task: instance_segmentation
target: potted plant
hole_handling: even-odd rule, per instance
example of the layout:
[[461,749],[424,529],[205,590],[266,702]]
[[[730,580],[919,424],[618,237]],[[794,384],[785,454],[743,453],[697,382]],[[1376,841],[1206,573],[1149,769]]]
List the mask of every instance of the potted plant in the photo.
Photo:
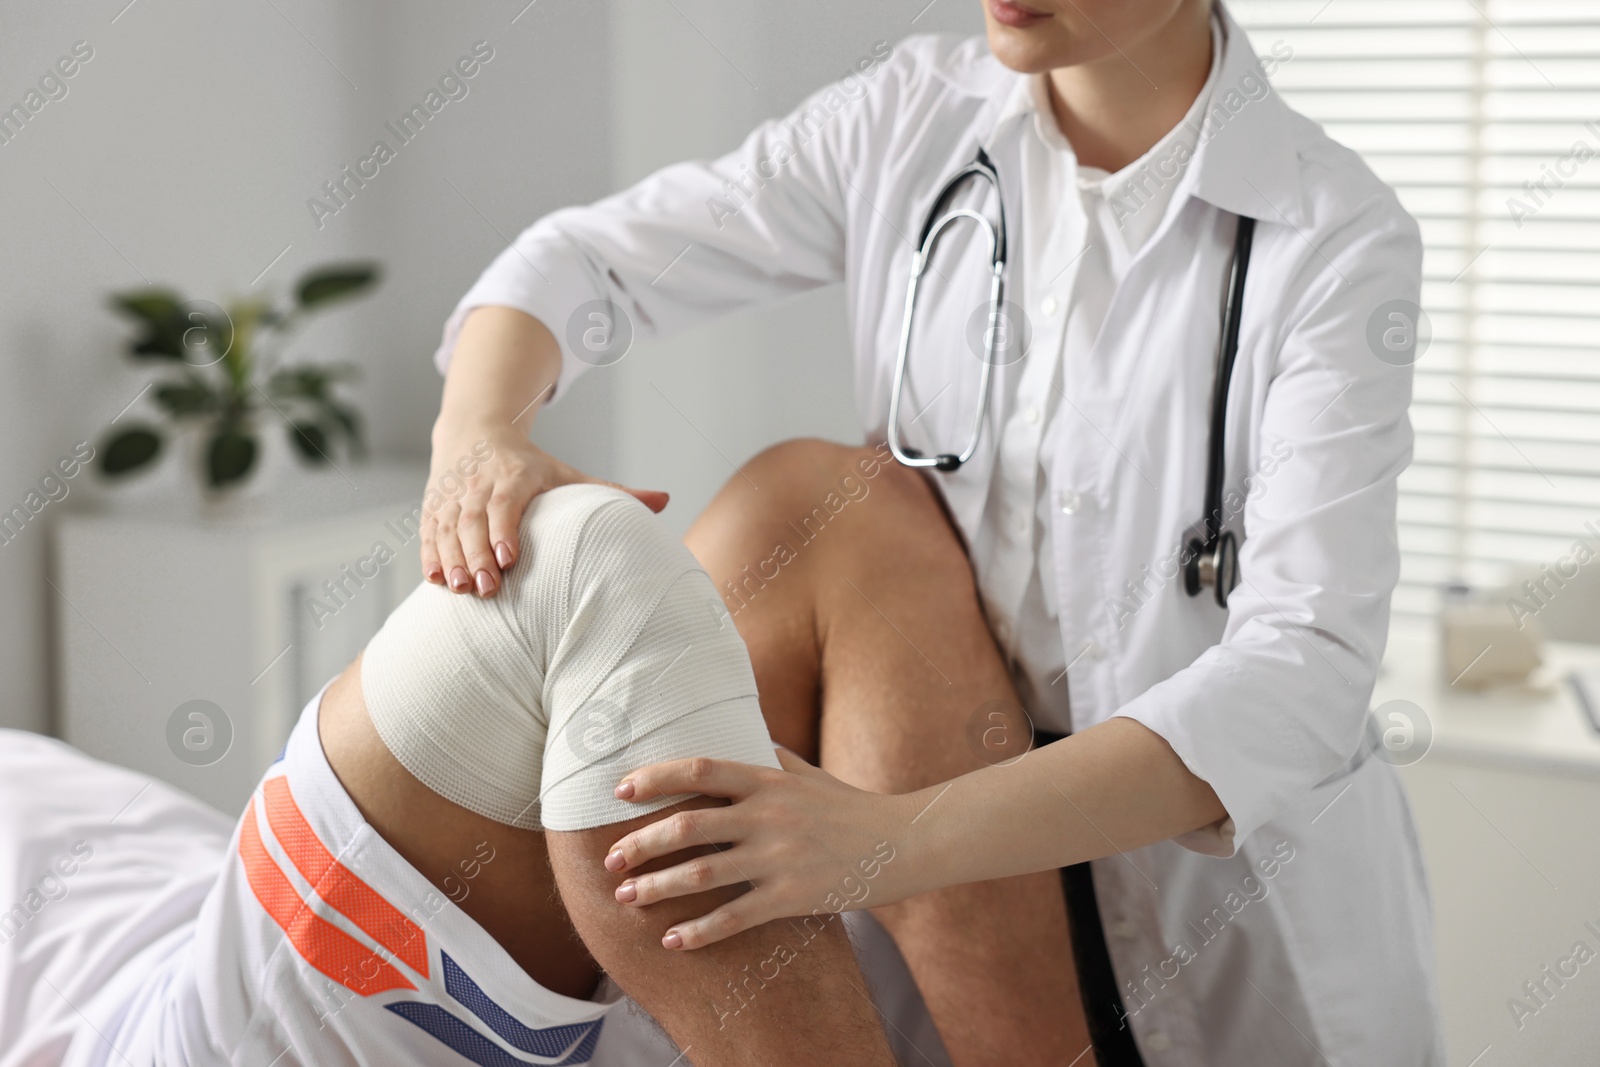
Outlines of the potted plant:
[[[172,290],[153,288],[113,294],[110,304],[140,327],[127,348],[131,358],[165,364],[172,373],[154,383],[153,399],[175,428],[193,429],[201,433],[203,474],[209,490],[218,491],[244,484],[257,465],[262,418],[282,422],[295,452],[312,464],[331,464],[336,450],[359,456],[364,450],[359,413],[335,393],[337,385],[356,376],[351,364],[300,363],[272,365],[287,336],[312,312],[370,289],[378,279],[378,268],[369,262],[316,268],[298,280],[293,301],[281,307],[269,298],[236,299],[225,309],[209,301],[185,300]],[[162,453],[166,434],[161,426],[143,423],[114,430],[101,443],[99,467],[105,476],[120,476],[152,464]]]

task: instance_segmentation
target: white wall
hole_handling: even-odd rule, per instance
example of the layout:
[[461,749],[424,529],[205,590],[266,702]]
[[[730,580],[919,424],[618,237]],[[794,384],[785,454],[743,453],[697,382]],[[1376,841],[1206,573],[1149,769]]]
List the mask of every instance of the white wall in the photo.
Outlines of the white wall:
[[[927,29],[979,29],[979,8],[969,0],[917,2],[732,6],[705,1],[472,0],[466,3],[284,0],[240,6],[180,0],[101,0],[68,6],[25,0],[0,14],[0,105],[17,100],[77,41],[87,41],[95,55],[0,153],[0,507],[21,503],[43,473],[79,441],[95,442],[153,374],[122,357],[126,327],[105,309],[106,294],[150,281],[210,299],[288,285],[306,266],[341,257],[378,257],[388,276],[375,296],[313,324],[292,351],[312,357],[351,359],[367,370],[354,392],[379,453],[424,456],[440,383],[428,363],[448,308],[510,236],[553,207],[595,199],[673,160],[728,151],[761,118],[784,113],[880,41]],[[835,290],[635,351],[617,367],[594,373],[539,421],[537,439],[584,470],[674,492],[668,520],[681,530],[738,463],[767,443],[803,433],[855,438],[841,297]],[[0,546],[0,725],[48,729],[52,702],[50,619],[69,608],[46,582],[52,504],[15,539]],[[452,102],[319,229],[306,203],[325,182],[369,153],[374,139],[480,39],[495,49],[463,98]],[[68,483],[74,504],[103,492],[82,474]],[[169,465],[154,481],[180,489],[186,474]]]
[[[153,282],[216,300],[256,288],[283,290],[309,265],[348,256],[378,257],[388,273],[377,295],[314,323],[292,350],[310,357],[354,360],[367,370],[354,392],[379,453],[424,455],[440,385],[429,360],[447,309],[511,234],[544,210],[606,191],[611,175],[607,26],[603,6],[569,0],[543,0],[513,22],[524,2],[321,4],[307,0],[229,6],[185,0],[106,0],[69,6],[26,0],[0,12],[0,104],[9,106],[80,39],[94,49],[61,99],[46,104],[10,143],[0,144],[0,261],[0,512],[22,502],[47,469],[81,440],[95,442],[158,368],[130,365],[121,352],[126,329],[105,307],[107,293]],[[73,610],[46,584],[49,526],[60,509],[97,494],[91,475],[78,475],[64,504],[51,504],[13,540],[0,545],[0,725],[46,730],[51,723],[51,613]],[[367,154],[383,131],[477,40],[489,41],[496,54],[455,100],[319,230],[306,206],[323,182]],[[568,404],[550,420],[552,431],[579,424],[599,431],[567,435],[565,454],[586,465],[609,466],[610,437],[598,394]],[[129,492],[181,486],[184,475],[171,466]]]
[[[894,43],[911,33],[935,30],[982,31],[981,9],[971,0],[942,0],[913,24],[926,2],[849,4],[833,0],[803,5],[741,5],[733,8],[710,0],[616,0],[611,4],[614,47],[615,184],[620,187],[679,159],[714,156],[733,149],[760,120],[785,114],[810,92],[838,78],[881,39]],[[681,532],[733,471],[731,467],[770,443],[804,434],[859,441],[842,292],[833,288],[660,342],[639,344],[618,365],[589,373],[574,394],[600,385],[615,395],[615,476],[629,484],[671,491],[668,523]]]
[[[148,379],[121,358],[122,327],[105,308],[106,293],[150,282],[175,284],[201,296],[242,291],[303,228],[300,190],[315,161],[347,144],[345,99],[354,93],[328,61],[364,81],[373,73],[322,6],[288,0],[280,6],[329,57],[321,58],[269,5],[218,5],[195,0],[145,1],[123,11],[124,0],[66,5],[33,2],[6,5],[0,37],[0,103],[8,107],[80,39],[94,55],[68,82],[68,95],[44,106],[13,140],[0,149],[0,393],[0,510],[22,501],[50,466],[82,440],[94,441]],[[0,725],[45,728],[50,700],[48,619],[67,607],[45,582],[50,506],[15,539],[0,546],[0,677],[6,678]],[[264,281],[284,279],[305,258],[292,251]],[[68,500],[91,492],[89,474],[71,480]],[[350,243],[335,235],[319,254],[343,254]]]
[[[550,210],[609,192],[612,167],[608,28],[604,5],[558,0],[452,4],[363,2],[346,17],[369,35],[368,49],[382,57],[380,85],[353,105],[358,132],[324,168],[332,170],[367,147],[479,40],[487,43],[494,55],[468,83],[467,95],[446,107],[350,205],[348,221],[363,251],[382,259],[389,275],[382,295],[350,317],[363,333],[363,343],[390,371],[370,384],[369,409],[380,448],[425,454],[440,382],[430,362],[448,312],[485,266],[522,228]],[[581,397],[552,420],[555,429],[583,425],[588,432],[570,435],[565,454],[573,463],[602,467],[610,464],[609,412],[594,397]],[[347,221],[343,212],[326,224],[331,234]]]

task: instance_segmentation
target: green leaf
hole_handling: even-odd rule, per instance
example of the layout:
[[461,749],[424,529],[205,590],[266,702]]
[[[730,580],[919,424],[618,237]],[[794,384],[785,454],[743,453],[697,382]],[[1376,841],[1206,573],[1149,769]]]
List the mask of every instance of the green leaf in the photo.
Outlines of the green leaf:
[[321,405],[328,418],[343,431],[352,455],[358,457],[364,456],[366,451],[363,436],[363,430],[359,413],[350,406],[329,399],[323,401]]
[[162,439],[156,431],[146,427],[133,427],[115,434],[103,443],[100,455],[100,471],[107,476],[118,476],[144,466],[157,458],[162,446]]
[[[141,323],[142,328],[129,349],[137,357],[183,360],[195,366],[205,366],[219,361],[233,347],[235,328],[226,311],[206,301],[181,302],[176,293],[167,290],[149,289],[112,295],[111,302],[114,307]],[[201,311],[200,307],[209,307],[213,311]]]
[[301,309],[308,309],[336,299],[352,296],[368,288],[378,280],[379,270],[375,263],[356,263],[315,270],[302,277],[297,287],[297,298]]
[[242,430],[238,425],[229,423],[223,426],[210,440],[207,451],[207,466],[209,482],[212,488],[222,488],[244,479],[252,469],[256,460],[257,445],[254,437]]
[[188,324],[180,317],[163,324],[148,324],[130,345],[130,353],[136,357],[182,360],[185,356],[184,337]]
[[182,349],[180,336],[165,332],[152,331],[143,335],[130,346],[130,353],[136,356],[170,359],[182,359]]
[[322,406],[326,413],[330,417],[342,428],[346,435],[352,439],[359,439],[362,431],[359,414],[353,408],[335,401],[326,400]]
[[184,355],[184,333],[190,324],[186,320],[177,294],[167,290],[150,289],[114,294],[111,300],[112,306],[139,322],[142,328],[130,347],[130,352],[136,357],[167,359],[182,359]]
[[153,288],[113,294],[111,300],[113,306],[124,313],[148,323],[163,324],[182,319],[179,295],[171,291]]
[[350,364],[303,364],[282,368],[272,374],[267,382],[266,391],[275,400],[305,400],[320,405],[333,403],[331,388],[336,382],[357,378],[360,369]]
[[301,421],[289,424],[288,431],[290,440],[307,460],[317,463],[331,463],[329,438],[323,428],[314,423]]
[[215,409],[218,405],[218,398],[212,390],[202,382],[169,382],[157,387],[154,392],[157,403],[175,418],[201,414]]
[[268,380],[268,393],[276,399],[318,399],[325,395],[328,383],[328,377],[317,367],[301,365],[277,370]]

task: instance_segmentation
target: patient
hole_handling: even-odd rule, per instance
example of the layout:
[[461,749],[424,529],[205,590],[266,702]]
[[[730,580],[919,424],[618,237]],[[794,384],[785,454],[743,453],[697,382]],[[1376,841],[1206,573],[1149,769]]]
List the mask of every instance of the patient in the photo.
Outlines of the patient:
[[[776,765],[744,647],[706,573],[642,506],[617,490],[580,484],[542,495],[522,524],[521,563],[496,599],[461,598],[425,583],[397,610],[361,656],[310,703],[229,841],[219,875],[209,859],[224,839],[215,819],[149,781],[108,823],[81,789],[48,806],[28,791],[99,779],[94,794],[136,785],[137,776],[94,764],[49,741],[7,735],[0,757],[0,890],[20,887],[63,848],[74,869],[56,879],[77,894],[0,926],[0,1061],[79,1064],[601,1064],[713,1064],[893,1064],[882,1026],[841,921],[829,914],[755,930],[698,953],[666,952],[660,939],[672,924],[740,892],[736,887],[642,909],[620,906],[602,862],[606,846],[634,827],[712,801],[688,797],[659,802],[648,815],[612,796],[626,770],[663,759],[700,755]],[[629,998],[665,1028],[670,1045]],[[774,963],[774,943],[796,946]]]

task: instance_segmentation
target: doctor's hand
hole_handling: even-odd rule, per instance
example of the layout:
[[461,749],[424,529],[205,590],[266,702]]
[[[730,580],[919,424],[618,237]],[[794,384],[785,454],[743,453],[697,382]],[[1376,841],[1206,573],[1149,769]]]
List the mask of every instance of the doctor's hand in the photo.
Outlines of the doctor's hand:
[[751,883],[754,888],[702,917],[674,925],[662,938],[666,949],[699,948],[776,919],[887,905],[933,887],[917,884],[905,853],[920,794],[882,795],[857,789],[779,748],[782,771],[735,762],[700,758],[657,764],[632,773],[616,788],[618,798],[637,802],[691,793],[732,799],[726,807],[684,809],[625,836],[608,850],[605,867],[613,873],[629,872],[650,861],[697,845],[718,844],[722,849],[661,870],[624,879],[615,896],[624,905],[639,906],[723,886]]
[[517,563],[520,522],[529,503],[539,494],[562,485],[584,483],[610,485],[629,493],[657,513],[669,500],[665,492],[632,489],[589,476],[541,450],[527,439],[526,430],[508,422],[451,424],[442,419],[435,425],[429,480],[424,496],[420,530],[422,571],[426,580],[457,592],[491,596],[501,587],[503,571]]
[[[421,562],[425,579],[458,592],[492,597],[501,586],[503,571],[517,563],[520,522],[530,501],[541,492],[575,482],[615,485],[586,475],[535,447],[528,438],[536,413],[552,393],[561,367],[561,347],[545,324],[522,311],[502,306],[478,306],[465,317],[446,374],[440,410],[433,428],[431,467],[421,515]],[[617,487],[634,496],[657,513],[667,504],[667,493]]]

